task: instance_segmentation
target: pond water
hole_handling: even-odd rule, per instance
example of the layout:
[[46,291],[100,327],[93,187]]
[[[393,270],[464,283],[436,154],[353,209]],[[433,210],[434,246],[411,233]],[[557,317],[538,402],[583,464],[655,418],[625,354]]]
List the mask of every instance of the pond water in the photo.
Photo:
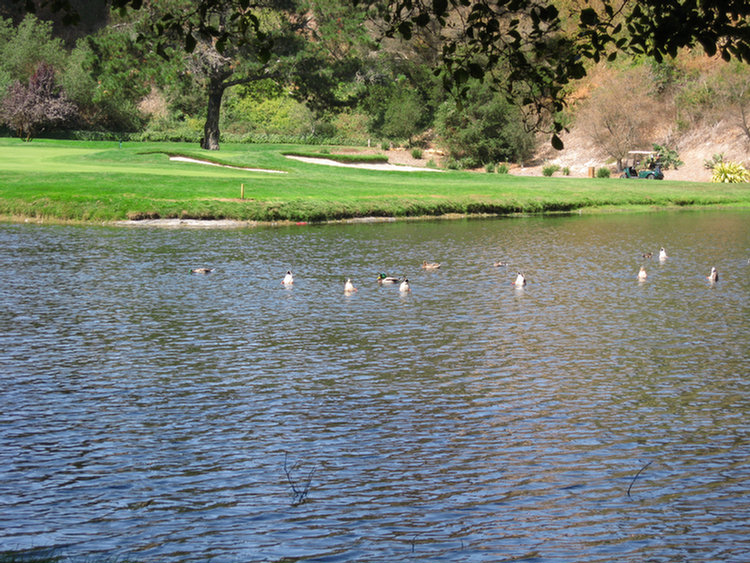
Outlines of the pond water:
[[[750,212],[727,210],[292,227],[221,231],[3,225],[0,234],[0,551],[57,555],[77,561],[585,561],[750,561],[750,358]],[[375,283],[380,271],[410,277],[411,293]],[[522,290],[511,284],[519,269],[529,282]],[[280,284],[287,268],[296,275],[293,288]],[[442,262],[439,271],[421,270],[422,260]],[[345,278],[350,277],[360,291],[344,295]],[[720,271],[718,284],[705,280],[713,265]],[[211,275],[190,275],[199,266],[215,267]],[[636,281],[640,264],[646,264],[648,280]],[[662,263],[656,257],[662,245],[670,257]]]

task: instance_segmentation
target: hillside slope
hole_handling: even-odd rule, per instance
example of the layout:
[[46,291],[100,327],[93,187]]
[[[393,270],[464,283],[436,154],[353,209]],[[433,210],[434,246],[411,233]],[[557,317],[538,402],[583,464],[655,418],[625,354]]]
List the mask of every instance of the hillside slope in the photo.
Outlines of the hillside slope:
[[[676,170],[665,170],[665,179],[692,181],[710,181],[711,171],[705,168],[704,163],[716,154],[723,153],[726,159],[750,164],[750,142],[738,126],[723,122],[697,127],[678,136],[672,136],[670,146],[675,148],[685,165]],[[542,175],[542,168],[548,164],[557,164],[561,167],[569,167],[572,177],[587,177],[589,167],[610,167],[614,174],[614,166],[609,158],[599,150],[580,128],[573,127],[570,132],[561,136],[566,146],[561,152],[553,149],[548,142],[541,140],[538,150],[533,160],[525,166],[512,167],[511,173],[519,175]],[[634,150],[651,150],[650,146],[633,147]]]
[[[715,154],[723,153],[726,160],[742,162],[750,169],[750,142],[738,126],[722,122],[697,127],[677,137],[673,136],[669,146],[674,147],[685,164],[677,170],[672,169],[665,171],[665,179],[688,181],[708,182],[711,178],[711,171],[704,166],[704,162],[711,159]],[[537,151],[532,160],[522,165],[512,165],[510,173],[515,175],[532,176],[542,176],[542,169],[549,164],[556,164],[563,168],[570,168],[570,177],[587,177],[589,168],[609,167],[614,175],[615,167],[610,158],[599,150],[581,128],[573,127],[570,132],[561,135],[566,147],[560,152],[551,147],[548,137],[540,137]],[[440,164],[442,152],[426,151],[423,159],[414,159],[408,150],[402,148],[386,151],[389,162],[413,166],[423,166],[431,159]],[[650,146],[632,148],[636,150],[651,150]],[[562,172],[556,172],[555,176],[560,176]],[[371,153],[382,152],[373,149]]]

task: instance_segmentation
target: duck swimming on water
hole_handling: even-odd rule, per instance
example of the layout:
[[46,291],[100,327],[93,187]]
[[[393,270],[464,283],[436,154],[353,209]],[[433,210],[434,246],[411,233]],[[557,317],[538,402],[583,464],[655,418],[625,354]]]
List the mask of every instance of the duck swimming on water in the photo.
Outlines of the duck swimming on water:
[[441,265],[440,263],[428,263],[427,261],[423,261],[422,266],[423,269],[428,270],[432,270],[439,269]]
[[357,289],[353,284],[349,278],[347,278],[344,289],[345,293],[352,293],[357,291]]
[[664,248],[660,248],[659,256],[659,260],[662,261],[664,261],[669,258],[668,257]]
[[715,267],[712,267],[709,275],[707,276],[707,280],[711,283],[716,283],[719,279],[718,273]]
[[395,284],[401,281],[399,277],[388,276],[384,273],[379,273],[377,280],[380,285],[387,284]]
[[283,285],[293,285],[294,281],[293,275],[291,271],[289,269],[286,274],[281,283]]
[[525,286],[526,284],[526,279],[524,275],[520,272],[517,272],[517,276],[514,282],[515,287],[520,288]]
[[213,272],[214,272],[214,268],[200,267],[201,268],[197,268],[191,269],[191,273],[196,274],[209,274]]
[[399,287],[400,292],[404,293],[412,291],[411,290],[410,285],[408,279],[404,279],[404,280],[400,285],[400,289]]
[[644,266],[641,266],[637,277],[639,281],[644,281],[646,280],[648,276]]

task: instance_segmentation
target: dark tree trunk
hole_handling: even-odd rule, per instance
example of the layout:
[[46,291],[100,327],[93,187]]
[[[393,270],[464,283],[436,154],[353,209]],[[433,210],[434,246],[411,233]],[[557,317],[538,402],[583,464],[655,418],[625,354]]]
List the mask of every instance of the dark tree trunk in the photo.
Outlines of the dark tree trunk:
[[223,95],[226,87],[222,79],[211,78],[208,90],[208,100],[207,115],[204,130],[204,136],[201,141],[201,148],[208,150],[219,150],[220,131],[219,128],[220,112]]

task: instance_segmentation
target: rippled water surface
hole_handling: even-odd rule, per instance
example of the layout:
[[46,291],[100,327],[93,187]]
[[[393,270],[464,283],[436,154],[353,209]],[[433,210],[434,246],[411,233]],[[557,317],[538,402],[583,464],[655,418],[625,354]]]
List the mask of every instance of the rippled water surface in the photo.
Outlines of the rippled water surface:
[[[0,232],[0,550],[52,554],[77,560],[198,561],[732,561],[750,561],[750,358],[750,212],[683,212],[677,213],[316,226],[229,231],[182,231],[5,225]],[[410,277],[411,294],[374,283],[379,271]],[[663,245],[670,257],[663,263],[640,256]],[[519,291],[510,284],[520,268],[529,284]],[[419,267],[423,260],[443,262],[439,271],[427,272]],[[705,279],[712,265],[720,271],[720,281],[712,287]],[[292,289],[279,283],[288,268],[297,277]],[[349,276],[360,291],[345,296],[342,285]],[[190,275],[196,266],[216,267],[212,275]],[[642,284],[635,279],[642,262],[650,275]]]

